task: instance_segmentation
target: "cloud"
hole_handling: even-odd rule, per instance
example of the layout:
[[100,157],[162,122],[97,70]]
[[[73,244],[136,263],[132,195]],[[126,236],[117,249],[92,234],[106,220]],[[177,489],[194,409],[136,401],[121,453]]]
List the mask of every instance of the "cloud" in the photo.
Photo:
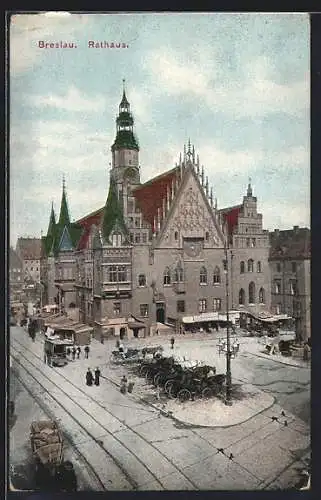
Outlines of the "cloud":
[[308,203],[300,202],[296,200],[292,202],[286,199],[279,201],[274,199],[272,202],[269,200],[265,200],[260,203],[260,210],[263,214],[263,225],[265,229],[272,230],[276,228],[283,229],[291,229],[293,225],[297,225],[300,227],[310,227],[310,208]]
[[16,14],[11,16],[10,21],[10,75],[14,76],[32,69],[34,65],[39,64],[45,55],[43,51],[37,48],[37,41],[50,38],[57,40],[66,38],[70,40],[83,30],[85,24],[89,21],[90,17],[84,15],[65,13],[59,13],[55,14],[47,12],[39,14]]
[[30,98],[31,103],[38,107],[50,107],[66,111],[93,112],[100,111],[106,107],[106,99],[102,96],[97,96],[93,98],[86,97],[74,86],[70,86],[65,95],[59,95],[49,94],[45,96],[34,96]]
[[236,119],[246,116],[262,116],[277,112],[295,115],[309,108],[309,75],[305,73],[300,81],[289,84],[281,84],[272,80],[273,73],[271,61],[266,57],[256,59],[247,63],[242,75],[233,73],[226,73],[224,82],[219,77],[219,71],[214,64],[208,65],[204,62],[204,50],[200,48],[202,55],[198,62],[189,62],[188,57],[184,52],[185,59],[180,52],[175,52],[166,48],[160,48],[154,52],[150,51],[146,58],[145,67],[149,72],[152,79],[164,93],[171,95],[186,95],[192,98],[196,98],[200,101],[205,101],[212,110],[219,111],[231,115]]

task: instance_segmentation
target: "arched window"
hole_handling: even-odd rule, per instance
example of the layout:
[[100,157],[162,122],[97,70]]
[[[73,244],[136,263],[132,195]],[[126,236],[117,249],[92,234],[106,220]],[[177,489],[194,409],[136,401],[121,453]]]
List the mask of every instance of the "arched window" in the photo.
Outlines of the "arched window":
[[174,273],[174,281],[176,282],[180,282],[184,281],[184,275],[182,266],[180,262],[179,262],[176,267]]
[[259,260],[257,263],[257,272],[260,273],[262,272],[262,268],[261,263]]
[[248,272],[253,272],[254,264],[254,263],[253,259],[249,259],[248,262]]
[[265,292],[264,288],[260,288],[259,293],[259,302],[260,304],[264,304],[265,302]]
[[200,284],[207,284],[207,271],[205,267],[203,266],[200,270]]
[[138,283],[140,287],[142,287],[146,286],[146,278],[145,274],[139,274],[138,279]]
[[252,281],[249,285],[249,304],[254,304],[255,302],[255,283],[253,282]]
[[245,271],[245,265],[244,261],[241,261],[240,264],[240,272],[242,275]]
[[221,283],[221,279],[220,270],[218,266],[216,266],[214,270],[213,278],[213,282],[214,286],[215,284],[219,284]]
[[241,290],[240,288],[239,295],[239,303],[240,305],[244,305],[245,303],[245,292],[243,288]]
[[169,285],[171,282],[171,275],[169,267],[167,267],[164,272],[163,279],[164,286],[165,285]]

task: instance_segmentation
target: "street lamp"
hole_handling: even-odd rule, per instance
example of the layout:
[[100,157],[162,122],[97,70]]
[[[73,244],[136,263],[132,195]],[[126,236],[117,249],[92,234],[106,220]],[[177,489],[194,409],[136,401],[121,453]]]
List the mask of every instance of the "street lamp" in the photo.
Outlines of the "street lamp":
[[226,309],[227,329],[226,356],[226,390],[225,405],[232,405],[231,396],[231,356],[232,354],[230,344],[230,339],[229,316],[229,289],[228,266],[228,259],[227,244],[225,244],[224,249],[225,255],[225,259],[223,262],[224,272],[226,276]]

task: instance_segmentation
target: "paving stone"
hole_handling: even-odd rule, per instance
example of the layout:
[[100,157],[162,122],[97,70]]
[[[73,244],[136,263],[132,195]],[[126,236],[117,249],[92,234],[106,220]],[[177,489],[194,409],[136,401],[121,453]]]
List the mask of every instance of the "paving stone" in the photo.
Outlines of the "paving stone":
[[186,438],[182,438],[175,441],[175,445],[170,441],[162,442],[157,444],[158,448],[180,468],[199,462],[212,455],[215,451],[212,446],[199,438],[198,436],[193,435]]
[[271,440],[268,436],[265,439],[261,440],[256,444],[250,448],[242,452],[237,458],[237,460],[240,464],[245,466],[250,472],[263,481],[270,477],[276,477],[286,466],[290,464],[293,460],[289,453],[276,444],[275,440]]
[[260,481],[236,462],[227,458],[221,454],[217,454],[195,464],[185,468],[185,472],[199,487],[199,489],[242,490],[256,490]]

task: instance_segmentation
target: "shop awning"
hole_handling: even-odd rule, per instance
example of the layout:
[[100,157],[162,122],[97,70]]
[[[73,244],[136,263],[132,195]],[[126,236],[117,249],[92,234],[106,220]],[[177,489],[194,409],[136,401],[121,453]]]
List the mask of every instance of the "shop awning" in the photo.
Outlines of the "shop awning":
[[[187,316],[182,318],[182,322],[186,324],[198,323],[214,321],[227,321],[227,317],[226,313],[211,312],[209,313],[202,313],[198,315],[192,316]],[[230,321],[234,320],[236,316],[239,317],[239,313],[240,312],[232,310],[234,311],[229,311]]]
[[249,311],[243,311],[247,314],[251,316],[255,319],[266,323],[274,323],[279,321],[290,320],[292,319],[292,317],[287,315],[287,314],[274,315],[270,313],[266,312],[256,313]]
[[145,323],[135,322],[128,322],[128,327],[132,329],[146,328],[144,327],[146,327]]

